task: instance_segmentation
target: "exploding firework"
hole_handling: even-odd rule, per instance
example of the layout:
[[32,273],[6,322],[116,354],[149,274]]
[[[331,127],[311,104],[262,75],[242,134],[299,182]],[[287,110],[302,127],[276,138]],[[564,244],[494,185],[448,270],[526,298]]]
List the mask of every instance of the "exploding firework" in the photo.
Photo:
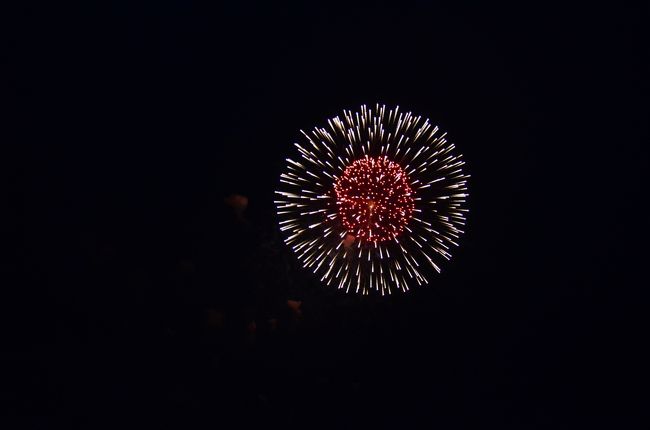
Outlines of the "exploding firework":
[[413,285],[428,284],[429,267],[440,273],[440,264],[451,257],[450,248],[457,245],[465,224],[468,173],[464,174],[462,156],[454,152],[455,147],[438,128],[422,117],[377,105],[374,110],[363,105],[359,112],[343,111],[343,116],[329,119],[327,127],[317,127],[308,133],[301,130],[305,142],[295,143],[298,153],[296,159],[287,159],[287,168],[280,178],[282,184],[275,202],[285,240],[305,267],[311,269],[327,285],[364,294],[374,291],[387,295],[396,290],[407,291]]

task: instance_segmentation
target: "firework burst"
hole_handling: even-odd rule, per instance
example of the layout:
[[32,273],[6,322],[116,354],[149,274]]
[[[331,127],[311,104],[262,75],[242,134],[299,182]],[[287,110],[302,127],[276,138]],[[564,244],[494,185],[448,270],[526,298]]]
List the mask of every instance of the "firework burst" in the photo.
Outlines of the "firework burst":
[[464,173],[462,155],[454,153],[455,147],[438,128],[422,117],[377,105],[374,110],[362,105],[359,112],[343,111],[343,116],[329,119],[326,127],[316,127],[310,132],[301,131],[305,141],[295,144],[298,151],[296,159],[287,159],[287,170],[280,176],[281,186],[275,202],[285,240],[305,267],[311,269],[327,285],[364,294],[375,290],[383,295],[399,290],[406,291],[414,285],[428,284],[429,267],[440,273],[440,264],[451,257],[450,251],[463,233],[465,222],[468,175]]

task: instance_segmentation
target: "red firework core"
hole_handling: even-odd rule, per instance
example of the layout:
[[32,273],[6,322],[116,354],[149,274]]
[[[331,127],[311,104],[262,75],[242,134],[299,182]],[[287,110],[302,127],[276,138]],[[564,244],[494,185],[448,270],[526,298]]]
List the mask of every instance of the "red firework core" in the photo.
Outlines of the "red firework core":
[[355,161],[346,168],[342,175],[338,177],[334,185],[337,201],[339,215],[345,228],[358,239],[363,242],[380,242],[392,239],[399,235],[412,217],[414,206],[413,194],[406,172],[396,163],[383,156],[377,157],[367,157]]

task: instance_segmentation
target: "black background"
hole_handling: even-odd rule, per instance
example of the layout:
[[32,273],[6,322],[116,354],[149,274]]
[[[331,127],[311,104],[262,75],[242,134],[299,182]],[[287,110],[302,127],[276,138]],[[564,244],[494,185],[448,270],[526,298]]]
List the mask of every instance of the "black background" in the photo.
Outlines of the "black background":
[[[29,425],[53,426],[70,421],[90,429],[129,416],[186,427],[220,426],[234,419],[239,425],[364,427],[519,428],[642,428],[647,399],[644,316],[649,302],[644,268],[647,238],[644,179],[647,167],[648,9],[615,5],[580,7],[545,3],[512,5],[439,5],[432,2],[329,2],[323,3],[155,1],[18,7],[9,40],[9,116],[22,162],[8,164],[18,190],[9,204],[20,212],[5,228],[17,240],[17,259],[9,258],[8,307],[3,405]],[[207,305],[186,302],[178,267],[186,256],[188,230],[204,228],[210,207],[233,191],[249,196],[251,218],[266,229],[273,225],[273,190],[299,131],[321,124],[340,111],[378,102],[419,113],[445,129],[465,157],[471,175],[468,230],[453,260],[428,288],[383,300],[361,299],[314,287],[312,278],[304,277],[303,318],[294,331],[214,351],[206,325]],[[215,240],[213,253],[225,252],[228,245]],[[214,269],[228,271],[217,258]]]

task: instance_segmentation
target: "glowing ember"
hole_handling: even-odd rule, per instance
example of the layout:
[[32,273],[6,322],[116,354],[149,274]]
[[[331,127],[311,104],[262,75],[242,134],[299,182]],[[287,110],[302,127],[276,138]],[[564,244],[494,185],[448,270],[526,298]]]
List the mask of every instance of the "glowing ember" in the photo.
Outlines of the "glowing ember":
[[407,175],[399,165],[391,161],[386,157],[379,157],[373,158],[367,157],[354,161],[335,182],[334,187],[337,198],[338,212],[344,225],[350,233],[363,242],[381,242],[392,239],[399,235],[412,217],[414,202]]

